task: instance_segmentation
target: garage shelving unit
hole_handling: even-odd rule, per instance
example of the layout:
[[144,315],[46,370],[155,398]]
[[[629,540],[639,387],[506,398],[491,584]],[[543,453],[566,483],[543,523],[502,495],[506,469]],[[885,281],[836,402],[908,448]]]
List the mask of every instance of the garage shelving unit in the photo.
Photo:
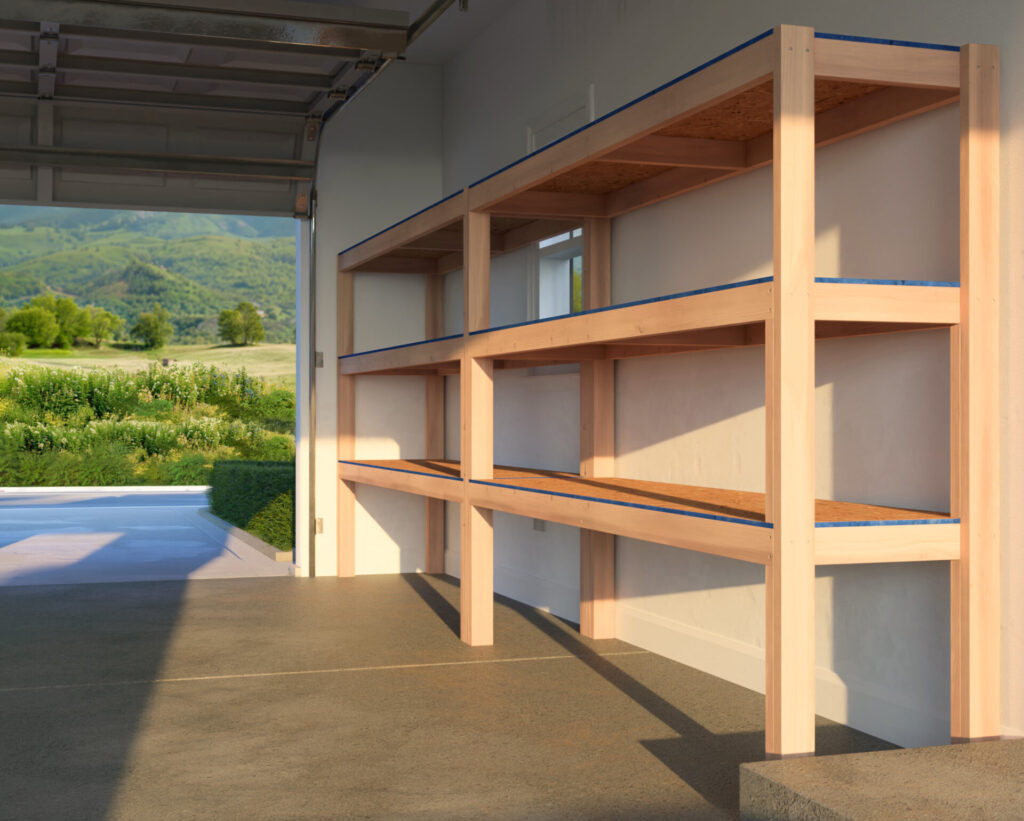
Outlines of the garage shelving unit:
[[[766,581],[766,750],[769,755],[809,754],[814,750],[814,570],[816,565],[930,561],[951,562],[952,735],[960,739],[999,735],[998,278],[998,49],[988,46],[952,47],[821,34],[805,27],[779,26],[339,254],[339,566],[342,576],[354,573],[354,486],[363,483],[424,496],[427,502],[426,570],[443,572],[443,503],[452,500],[461,506],[461,633],[471,646],[493,643],[493,510],[577,526],[581,529],[581,633],[597,639],[614,635],[615,534],[762,564]],[[814,498],[814,360],[816,339],[948,327],[951,341],[951,483],[949,512],[929,512]],[[815,277],[815,148],[959,101],[961,114],[960,283]],[[764,347],[766,376],[766,494],[634,480],[614,476],[614,360],[752,345]],[[774,276],[611,306],[610,221],[616,216],[767,165],[773,165]],[[493,465],[493,376],[495,369],[562,363],[580,362],[580,469],[574,474]],[[584,312],[501,327],[490,326],[490,257],[582,225],[584,246]],[[401,373],[426,378],[426,451],[421,460],[355,461],[354,402],[356,376]],[[425,275],[427,289],[424,341],[372,351],[353,352],[352,282],[356,272]],[[461,463],[444,460],[444,375],[459,374],[461,387]],[[442,329],[442,276],[460,268],[463,272],[463,333],[445,336]]]

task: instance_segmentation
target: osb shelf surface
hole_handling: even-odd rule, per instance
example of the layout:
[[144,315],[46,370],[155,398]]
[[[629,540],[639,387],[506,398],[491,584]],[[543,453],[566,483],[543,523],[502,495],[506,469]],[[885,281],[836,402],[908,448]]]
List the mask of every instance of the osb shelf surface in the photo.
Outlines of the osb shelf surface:
[[[603,502],[696,515],[766,527],[765,518],[764,494],[751,492],[612,477],[584,478],[572,473],[495,465],[492,484],[510,488],[563,495]],[[942,523],[952,521],[947,513],[829,500],[816,500],[816,523],[823,527],[856,524],[909,522],[916,523]],[[441,478],[460,479],[460,463],[449,460],[373,460],[357,462],[363,466]]]

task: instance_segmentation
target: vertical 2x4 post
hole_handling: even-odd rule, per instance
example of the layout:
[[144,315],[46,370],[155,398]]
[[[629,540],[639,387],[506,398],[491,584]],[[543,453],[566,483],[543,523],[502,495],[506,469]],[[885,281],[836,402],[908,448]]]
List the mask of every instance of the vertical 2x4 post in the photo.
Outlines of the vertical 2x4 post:
[[1000,736],[1000,552],[999,271],[999,51],[993,46],[971,44],[961,48],[960,149],[960,271],[961,323],[951,330],[951,512],[961,518],[960,559],[951,563],[951,736],[956,741]]
[[461,462],[465,493],[461,504],[460,575],[461,639],[472,646],[493,644],[493,511],[469,504],[468,481],[493,479],[493,360],[473,358],[469,352],[469,333],[486,328],[490,322],[490,214],[468,210],[464,222],[463,287],[463,322],[465,345],[460,371],[461,401]]
[[766,570],[766,754],[775,757],[813,754],[815,745],[814,666],[814,324],[811,301],[815,244],[814,199],[815,150],[814,29],[782,25],[776,29],[776,65],[774,73],[773,202],[774,233],[772,303],[766,327],[766,517],[773,526],[773,551]]
[[[614,360],[584,360],[580,365],[580,477],[610,476],[614,474]],[[612,534],[586,529],[580,529],[580,630],[582,635],[596,639],[613,638],[615,634],[615,538]],[[584,247],[583,261],[584,309],[607,307],[611,301],[610,239],[611,231],[610,218],[589,218],[584,221],[583,235]]]

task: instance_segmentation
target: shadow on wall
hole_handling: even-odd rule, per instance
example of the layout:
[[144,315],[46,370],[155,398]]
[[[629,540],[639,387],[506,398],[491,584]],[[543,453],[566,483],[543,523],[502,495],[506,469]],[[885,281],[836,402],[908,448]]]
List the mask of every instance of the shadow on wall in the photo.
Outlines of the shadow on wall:
[[[939,330],[840,340],[818,344],[818,381],[831,383],[831,498],[943,512],[949,511],[949,331]],[[871,732],[895,739],[906,746],[949,743],[949,564],[942,562],[820,568],[817,576],[831,578],[832,657],[830,666],[846,686],[848,722]]]
[[[0,587],[0,627],[3,662],[0,666],[0,726],[4,727],[0,755],[3,806],[0,815],[17,819],[104,818],[112,812],[151,693],[152,683],[159,675],[182,608],[188,580],[110,584],[51,584],[60,571],[45,569],[12,576],[13,586]],[[81,570],[91,565],[110,566],[104,552],[119,550],[118,539],[75,563]],[[209,560],[198,556],[193,570]]]

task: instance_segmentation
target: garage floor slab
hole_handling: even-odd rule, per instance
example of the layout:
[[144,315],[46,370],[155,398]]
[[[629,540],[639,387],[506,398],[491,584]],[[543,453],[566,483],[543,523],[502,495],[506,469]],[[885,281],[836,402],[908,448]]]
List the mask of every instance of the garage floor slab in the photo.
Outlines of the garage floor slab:
[[[763,759],[763,699],[760,695],[616,640],[587,641],[566,621],[498,597],[494,647],[469,648],[457,638],[458,581],[446,576],[405,575],[334,579],[269,578],[0,588],[0,728],[0,818],[227,819],[709,819],[737,817],[739,763]],[[817,740],[823,753],[883,749],[889,744],[820,719]]]

